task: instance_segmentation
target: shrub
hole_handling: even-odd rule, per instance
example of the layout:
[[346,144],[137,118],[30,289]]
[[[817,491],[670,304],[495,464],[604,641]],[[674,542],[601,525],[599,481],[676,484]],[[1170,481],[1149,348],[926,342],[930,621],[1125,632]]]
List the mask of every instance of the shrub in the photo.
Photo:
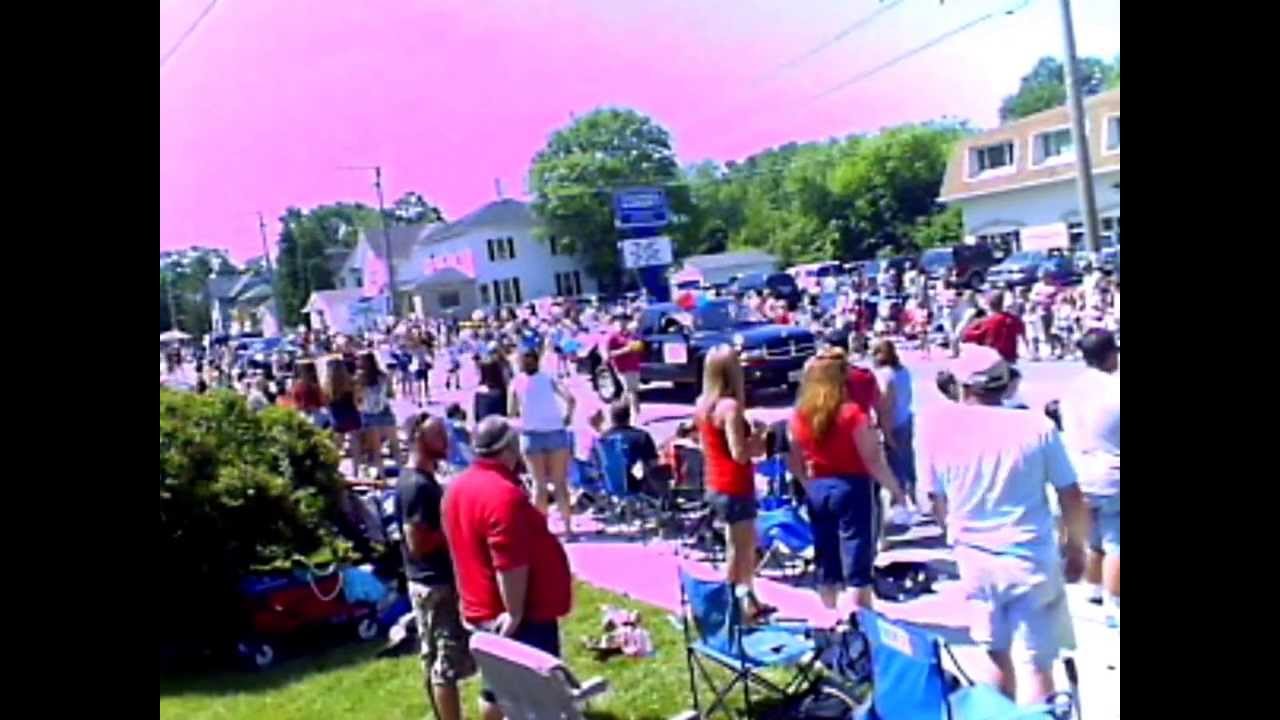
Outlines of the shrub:
[[240,579],[254,572],[288,568],[294,554],[319,562],[350,559],[352,547],[335,532],[342,482],[338,469],[339,455],[329,436],[295,412],[277,407],[253,413],[242,398],[228,391],[197,395],[160,389],[160,594],[162,643],[203,643],[233,628],[238,619],[236,588]]

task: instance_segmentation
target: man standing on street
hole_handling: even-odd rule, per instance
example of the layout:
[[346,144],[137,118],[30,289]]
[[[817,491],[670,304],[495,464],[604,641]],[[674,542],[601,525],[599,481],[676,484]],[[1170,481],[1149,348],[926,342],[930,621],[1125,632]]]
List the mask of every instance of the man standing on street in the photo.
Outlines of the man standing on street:
[[640,369],[643,358],[643,350],[637,347],[639,340],[635,333],[635,321],[629,322],[628,315],[620,314],[615,318],[616,324],[614,331],[609,335],[606,341],[607,358],[623,384],[624,399],[629,403],[633,419],[639,422],[640,414]]
[[1119,349],[1113,334],[1106,330],[1094,330],[1085,335],[1078,345],[1088,367],[1070,387],[1060,402],[1064,441],[1078,476],[1092,520],[1089,561],[1085,576],[1092,587],[1092,603],[1103,604],[1102,588],[1105,584],[1108,626],[1118,627],[1120,612],[1120,400]]
[[436,465],[447,453],[448,439],[444,420],[433,416],[410,430],[415,457],[413,469],[399,476],[396,487],[396,506],[402,534],[402,551],[411,602],[418,625],[426,690],[440,720],[459,720],[462,716],[457,682],[476,673],[476,666],[468,647],[468,635],[460,620],[452,564],[441,522],[441,504],[442,490],[435,477]]
[[1004,291],[997,290],[989,296],[990,315],[973,322],[962,331],[961,343],[974,343],[995,349],[1006,362],[1012,364],[1017,362],[1019,340],[1030,353],[1024,323],[1019,317],[1006,311]]
[[[530,501],[515,471],[521,459],[517,433],[504,417],[490,416],[478,424],[473,442],[476,457],[471,466],[450,483],[444,502],[444,523],[456,573],[463,619],[472,627],[505,636],[558,657],[560,653],[558,620],[571,610],[572,594],[569,566],[564,549],[548,529],[546,519]],[[503,717],[490,688],[482,691],[482,716],[490,720]]]
[[[920,492],[931,497],[936,515],[951,541],[970,612],[971,636],[986,648],[994,666],[991,680],[1007,695],[1023,704],[1042,702],[1054,691],[1052,667],[1060,651],[1075,646],[1064,583],[1077,581],[1085,568],[1084,540],[1088,533],[1088,518],[1083,496],[1059,434],[1043,415],[1000,407],[1010,381],[1010,365],[991,348],[968,345],[954,364],[953,373],[960,390],[960,403],[943,403],[927,410],[917,428],[917,472]],[[1064,558],[1060,552],[1045,486],[1055,489],[1066,525]],[[1015,643],[1031,658],[1031,676],[1016,678],[1010,650]]]

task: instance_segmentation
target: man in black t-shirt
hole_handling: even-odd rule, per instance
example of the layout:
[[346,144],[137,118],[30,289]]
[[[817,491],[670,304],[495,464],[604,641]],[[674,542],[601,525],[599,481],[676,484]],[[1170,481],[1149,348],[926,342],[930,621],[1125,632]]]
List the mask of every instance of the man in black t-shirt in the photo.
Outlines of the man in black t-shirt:
[[[614,438],[621,446],[628,470],[628,487],[631,492],[645,492],[658,497],[665,496],[669,482],[669,476],[664,478],[657,465],[659,457],[655,443],[647,431],[631,426],[631,406],[624,400],[619,400],[610,405],[611,426],[599,439]],[[637,465],[641,466],[643,479],[637,479],[633,471]]]
[[426,690],[441,720],[461,719],[461,706],[457,685],[457,681],[475,674],[476,666],[468,648],[469,637],[461,622],[452,564],[441,522],[441,503],[443,492],[434,475],[437,464],[447,455],[448,437],[443,418],[431,417],[416,423],[410,432],[415,456],[413,467],[400,475],[396,487],[397,515],[402,527],[402,549],[410,598],[418,624]]

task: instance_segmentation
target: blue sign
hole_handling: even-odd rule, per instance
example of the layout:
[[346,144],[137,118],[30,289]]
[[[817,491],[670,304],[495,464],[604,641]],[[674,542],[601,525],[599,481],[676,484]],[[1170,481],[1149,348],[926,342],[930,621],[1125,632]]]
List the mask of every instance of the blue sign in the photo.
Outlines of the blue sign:
[[669,223],[670,212],[664,190],[660,188],[649,187],[620,190],[614,193],[614,204],[615,226],[619,228],[662,227]]

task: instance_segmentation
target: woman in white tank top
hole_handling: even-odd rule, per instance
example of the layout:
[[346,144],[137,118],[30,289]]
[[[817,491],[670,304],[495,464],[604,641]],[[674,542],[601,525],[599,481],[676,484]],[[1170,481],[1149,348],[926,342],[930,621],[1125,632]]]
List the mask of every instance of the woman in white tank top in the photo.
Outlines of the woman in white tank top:
[[567,538],[572,538],[571,507],[567,483],[567,473],[572,444],[568,428],[575,406],[575,400],[554,377],[540,370],[539,348],[527,343],[521,349],[519,374],[511,381],[508,403],[508,415],[513,418],[520,417],[522,422],[521,448],[527,465],[533,478],[535,506],[546,514],[548,507],[548,483],[554,486],[554,491]]

